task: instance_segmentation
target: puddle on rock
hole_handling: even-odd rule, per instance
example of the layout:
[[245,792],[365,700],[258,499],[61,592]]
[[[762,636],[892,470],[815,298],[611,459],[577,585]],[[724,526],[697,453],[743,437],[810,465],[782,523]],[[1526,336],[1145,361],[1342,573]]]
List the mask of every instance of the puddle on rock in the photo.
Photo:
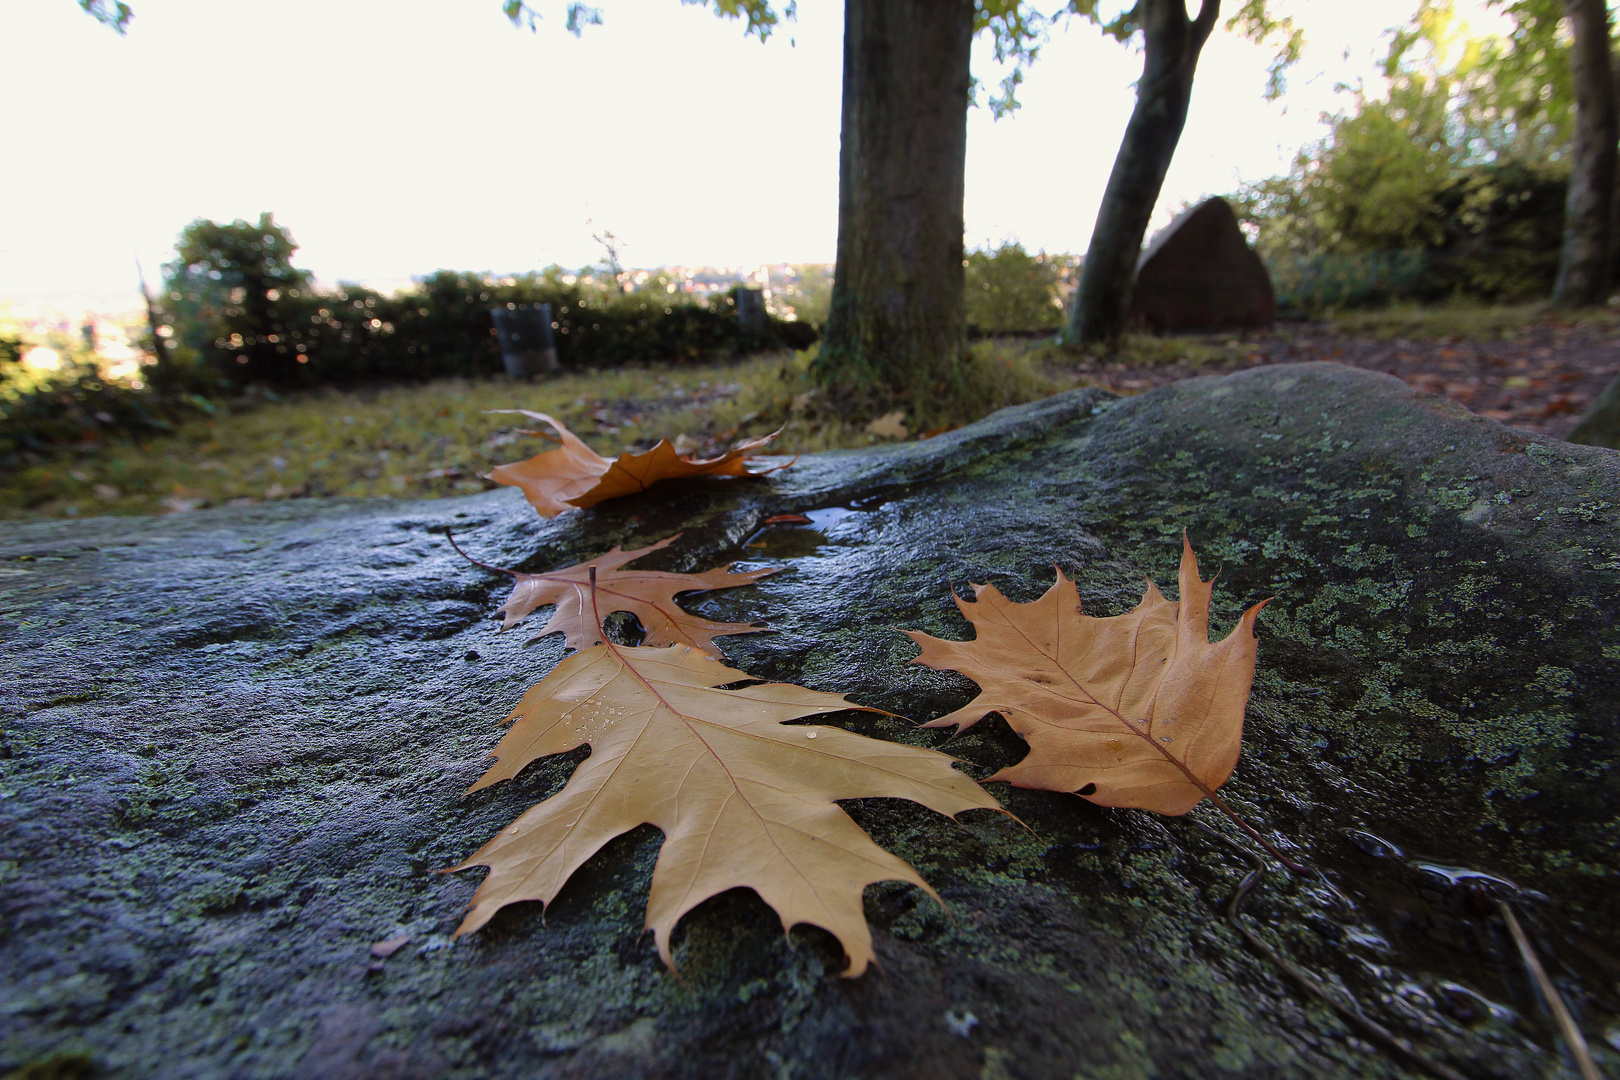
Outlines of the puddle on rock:
[[1363,830],[1346,830],[1345,834],[1350,843],[1367,855],[1377,858],[1404,858],[1404,854],[1398,846],[1370,832]]
[[1506,899],[1514,897],[1524,897],[1545,900],[1543,895],[1522,888],[1507,878],[1477,870],[1414,859],[1408,865],[1442,883],[1445,888],[1483,888],[1492,899]]
[[802,512],[801,516],[810,520],[806,522],[786,522],[766,525],[749,537],[742,545],[747,559],[788,560],[814,555],[820,547],[837,541],[829,536],[843,519],[862,512],[848,507],[828,507]]

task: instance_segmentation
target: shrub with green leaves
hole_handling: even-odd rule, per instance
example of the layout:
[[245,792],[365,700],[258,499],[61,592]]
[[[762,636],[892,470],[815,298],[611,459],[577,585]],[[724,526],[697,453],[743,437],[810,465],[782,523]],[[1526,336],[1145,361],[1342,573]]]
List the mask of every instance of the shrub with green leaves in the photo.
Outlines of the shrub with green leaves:
[[93,364],[72,357],[57,370],[29,380],[18,379],[11,370],[0,370],[0,465],[10,468],[65,447],[84,447],[119,438],[162,434],[172,430],[175,421],[190,411],[213,411],[213,404],[195,395],[161,395],[106,379]]
[[1030,254],[1019,243],[1008,241],[993,249],[986,247],[968,253],[964,261],[967,316],[971,333],[989,335],[1057,330],[1063,324],[1064,312],[1058,288],[1058,261],[1042,252]]
[[1558,265],[1573,113],[1566,41],[1557,33],[1557,4],[1510,4],[1514,32],[1504,37],[1473,37],[1450,5],[1423,3],[1409,25],[1396,32],[1385,66],[1391,81],[1386,98],[1358,97],[1354,109],[1333,119],[1328,137],[1302,151],[1288,174],[1247,185],[1233,198],[1274,275],[1280,307],[1313,314],[1332,308],[1368,306],[1394,300],[1430,302],[1456,296],[1515,303],[1548,294]]
[[392,297],[353,283],[317,291],[309,275],[291,264],[296,242],[267,214],[254,223],[194,221],[181,235],[176,260],[166,267],[166,319],[175,327],[175,362],[197,367],[232,385],[303,386],[409,381],[446,377],[493,375],[503,370],[490,312],[491,308],[550,303],[559,360],[566,368],[589,369],[634,362],[715,360],[774,349],[807,347],[817,336],[811,324],[770,319],[759,330],[744,330],[736,318],[734,293],[697,305],[665,274],[652,274],[628,293],[614,285],[591,284],[558,268],[507,278],[440,270]]

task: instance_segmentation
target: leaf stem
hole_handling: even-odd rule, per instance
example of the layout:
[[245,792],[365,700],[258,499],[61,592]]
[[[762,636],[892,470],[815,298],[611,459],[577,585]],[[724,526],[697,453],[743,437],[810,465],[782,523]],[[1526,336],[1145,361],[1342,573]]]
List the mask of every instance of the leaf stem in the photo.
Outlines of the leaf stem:
[[532,437],[541,437],[560,444],[564,441],[558,436],[542,430],[526,429],[515,429],[515,433]]
[[1213,791],[1209,789],[1189,773],[1189,777],[1197,785],[1216,808],[1291,872],[1298,875],[1308,875],[1313,871],[1310,866],[1298,862],[1285,855],[1254,828],[1226,802]]
[[[461,549],[454,539],[451,527],[447,525],[445,531],[447,539],[454,550],[468,561],[482,568],[515,578],[519,577],[515,571],[491,565],[474,558]],[[592,580],[594,585],[594,566],[592,572]]]
[[1167,761],[1176,767],[1216,808],[1291,872],[1298,875],[1310,875],[1312,868],[1285,855],[1253,827],[1234,809],[1211,788],[1199,778],[1179,759],[1153,738],[1152,720],[1146,721],[1146,731],[1129,724],[1120,713],[1096,699],[1094,695],[1089,695],[1092,701],[1110,713],[1131,732],[1148,743]]
[[604,624],[600,615],[597,600],[597,568],[596,564],[589,564],[588,573],[592,611],[593,617],[603,642],[608,642]]

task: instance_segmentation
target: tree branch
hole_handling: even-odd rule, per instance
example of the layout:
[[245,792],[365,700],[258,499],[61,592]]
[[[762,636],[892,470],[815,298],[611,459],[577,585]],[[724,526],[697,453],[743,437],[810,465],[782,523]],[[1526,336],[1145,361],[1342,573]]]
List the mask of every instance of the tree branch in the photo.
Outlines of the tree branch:
[[1220,0],[1202,0],[1198,15],[1191,23],[1195,54],[1200,50],[1211,34],[1219,18]]

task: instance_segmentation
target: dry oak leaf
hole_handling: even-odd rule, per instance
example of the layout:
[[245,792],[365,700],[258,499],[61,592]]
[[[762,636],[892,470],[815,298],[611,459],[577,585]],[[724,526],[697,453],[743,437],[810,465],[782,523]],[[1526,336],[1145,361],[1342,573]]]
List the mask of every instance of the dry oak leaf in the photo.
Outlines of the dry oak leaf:
[[1255,617],[1269,600],[1251,606],[1225,640],[1210,644],[1207,629],[1212,582],[1202,582],[1191,545],[1185,538],[1179,576],[1180,602],[1167,601],[1150,581],[1142,602],[1128,614],[1103,619],[1083,615],[1076,588],[1061,572],[1044,597],[1029,603],[1013,603],[992,586],[975,585],[976,602],[955,601],[976,630],[976,641],[954,642],[908,631],[923,650],[914,663],[960,672],[979,684],[982,692],[969,705],[926,725],[964,729],[996,711],[1030,744],[1027,757],[990,777],[1022,787],[1078,793],[1098,805],[1146,809],[1169,815],[1185,814],[1229,779],[1239,758],[1244,714],[1256,660]]
[[763,627],[748,624],[716,622],[691,614],[674,603],[677,594],[743,586],[783,568],[775,567],[732,574],[729,564],[698,574],[619,569],[644,555],[668,547],[680,534],[627,553],[617,546],[609,552],[581,564],[539,574],[527,574],[491,567],[514,578],[513,591],[498,612],[503,618],[502,630],[510,628],[542,605],[557,605],[540,634],[565,633],[565,647],[582,650],[605,640],[591,602],[590,570],[596,569],[597,606],[603,611],[626,611],[635,615],[646,633],[644,646],[688,645],[719,659],[719,652],[713,641],[718,636],[757,632]]
[[751,887],[776,910],[786,932],[801,921],[822,927],[838,937],[851,961],[846,977],[859,976],[874,959],[861,893],[869,883],[899,878],[938,896],[912,868],[874,843],[834,800],[873,797],[908,798],[950,817],[968,809],[1001,809],[995,799],[936,751],[863,737],[835,727],[786,724],[814,714],[859,708],[840,696],[775,682],[722,690],[749,677],[686,647],[626,647],[608,643],[569,656],[523,698],[510,717],[515,723],[492,753],[498,760],[470,791],[512,778],[534,760],[589,744],[590,752],[559,793],[533,807],[453,871],[481,865],[490,869],[456,935],[477,931],[503,905],[524,900],[551,901],[574,872],[609,840],[648,822],[665,835],[651,881],[646,918],[664,962],[673,969],[669,937],[680,918],[700,902],[734,887]]
[[788,466],[793,462],[760,470],[749,470],[746,459],[775,438],[780,432],[742,441],[718,458],[696,460],[680,456],[667,438],[643,454],[625,453],[612,461],[600,456],[556,419],[545,414],[521,409],[491,411],[520,414],[550,425],[558,432],[558,447],[519,462],[496,466],[486,477],[496,483],[519,487],[540,516],[549,518],[575,508],[587,508],[605,500],[641,492],[660,480],[702,476],[760,476]]

